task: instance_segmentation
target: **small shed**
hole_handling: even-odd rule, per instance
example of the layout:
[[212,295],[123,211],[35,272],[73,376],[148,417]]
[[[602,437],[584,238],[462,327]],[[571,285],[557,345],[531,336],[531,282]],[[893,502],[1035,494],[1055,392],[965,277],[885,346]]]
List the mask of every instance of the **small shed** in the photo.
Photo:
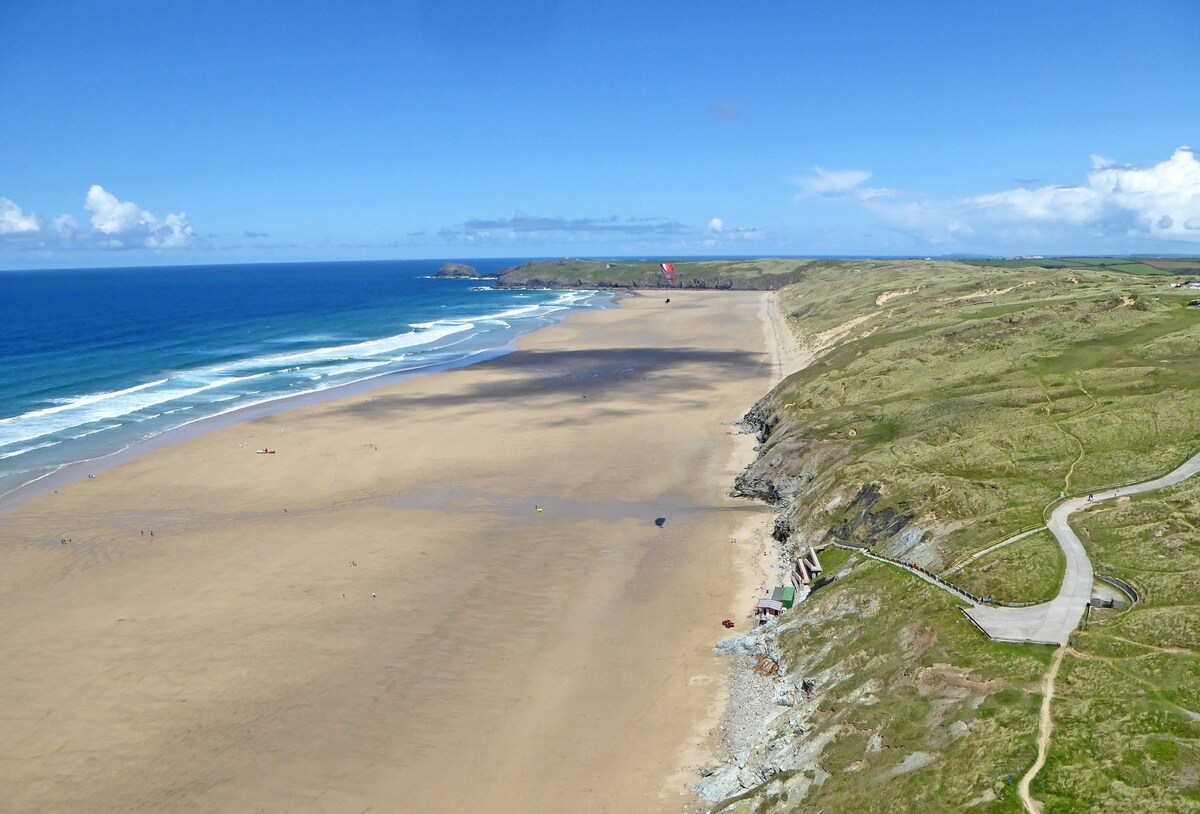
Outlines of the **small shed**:
[[755,609],[760,618],[766,618],[766,616],[777,616],[783,612],[784,606],[781,601],[773,599],[762,599],[758,601]]
[[782,586],[774,588],[772,599],[780,602],[784,608],[789,609],[793,607],[795,599],[795,588],[791,586]]

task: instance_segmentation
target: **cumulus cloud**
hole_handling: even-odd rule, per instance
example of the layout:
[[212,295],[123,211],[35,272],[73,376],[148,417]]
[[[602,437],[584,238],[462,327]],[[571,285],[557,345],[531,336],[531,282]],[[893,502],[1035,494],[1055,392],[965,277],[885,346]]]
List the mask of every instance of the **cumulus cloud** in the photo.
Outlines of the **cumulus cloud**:
[[0,197],[0,236],[28,234],[40,232],[44,225],[42,219],[31,213],[24,212],[22,208],[8,198]]
[[32,213],[26,213],[13,201],[0,197],[0,245],[6,244],[45,249],[76,247],[118,249],[140,248],[171,249],[196,245],[198,239],[185,213],[170,213],[161,219],[130,201],[122,201],[99,185],[94,185],[87,191],[83,208],[90,213],[90,230],[81,230],[73,215],[63,214],[53,218],[48,227],[44,218]]
[[833,171],[816,166],[813,175],[796,178],[795,183],[800,189],[796,199],[813,198],[847,198],[862,201],[892,196],[896,194],[892,189],[862,186],[873,176],[870,172],[854,169]]
[[977,242],[995,237],[1008,242],[1061,240],[1077,243],[1097,237],[1147,239],[1200,242],[1200,162],[1192,149],[1180,146],[1168,160],[1146,167],[1119,164],[1095,154],[1085,184],[1024,187],[954,199],[926,199],[891,191],[883,195],[862,186],[871,175],[859,170],[831,172],[818,169],[816,177],[801,180],[802,197],[851,197],[861,202],[867,209],[902,230],[911,231],[935,243],[955,243],[972,236]]
[[91,220],[93,229],[104,234],[117,234],[130,231],[140,224],[145,222],[136,204],[129,202],[122,202],[98,185],[94,185],[88,190],[84,208],[92,213]]
[[180,248],[191,244],[196,238],[185,213],[169,213],[161,221],[151,213],[141,209],[131,201],[122,201],[99,185],[93,185],[88,191],[84,208],[91,212],[91,223],[94,231],[108,236],[122,247],[143,246],[149,248]]

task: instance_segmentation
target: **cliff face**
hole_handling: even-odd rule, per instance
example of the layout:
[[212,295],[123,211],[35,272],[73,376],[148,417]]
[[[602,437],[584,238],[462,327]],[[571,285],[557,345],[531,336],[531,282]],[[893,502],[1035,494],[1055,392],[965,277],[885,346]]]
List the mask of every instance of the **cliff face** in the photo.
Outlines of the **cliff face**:
[[[806,810],[890,812],[899,797],[928,812],[1011,811],[1013,766],[1027,763],[1027,747],[1036,729],[1036,697],[1031,690],[1042,666],[1035,655],[995,650],[970,627],[948,595],[850,551],[830,546],[820,555],[826,569],[821,579],[800,590],[795,607],[767,624],[719,643],[714,652],[732,658],[730,705],[720,730],[723,760],[699,770],[701,778],[693,787],[713,814],[792,814]],[[917,512],[887,500],[880,484],[838,480],[855,456],[854,437],[828,438],[788,408],[786,382],[754,405],[741,424],[759,438],[758,458],[736,478],[735,493],[779,507],[774,532],[788,561],[796,559],[814,545],[845,542],[887,549],[926,535],[912,523]]]
[[803,272],[794,261],[769,260],[747,261],[679,261],[675,263],[675,279],[671,282],[659,263],[650,261],[590,260],[563,259],[534,261],[503,269],[496,287],[505,288],[648,290],[775,290],[803,279]]
[[850,443],[811,436],[804,425],[786,419],[777,393],[772,393],[757,403],[743,419],[742,426],[755,433],[761,442],[757,459],[735,478],[735,494],[765,502],[780,508],[774,530],[775,539],[792,547],[833,541],[850,542],[872,546],[892,540],[908,526],[914,515],[907,507],[879,506],[882,493],[877,483],[860,484],[855,492],[847,492],[833,482],[838,470],[852,458],[853,449]]

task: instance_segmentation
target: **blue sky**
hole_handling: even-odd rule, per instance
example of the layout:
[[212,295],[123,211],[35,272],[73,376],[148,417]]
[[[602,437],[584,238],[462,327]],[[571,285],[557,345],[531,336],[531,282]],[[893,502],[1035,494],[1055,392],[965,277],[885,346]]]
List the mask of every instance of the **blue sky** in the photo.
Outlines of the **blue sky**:
[[0,0],[0,268],[339,259],[502,256],[1200,252],[1200,160],[1184,146],[1200,146],[1200,5],[1191,0],[1127,2],[713,3],[414,2],[317,4],[197,3],[19,3]]

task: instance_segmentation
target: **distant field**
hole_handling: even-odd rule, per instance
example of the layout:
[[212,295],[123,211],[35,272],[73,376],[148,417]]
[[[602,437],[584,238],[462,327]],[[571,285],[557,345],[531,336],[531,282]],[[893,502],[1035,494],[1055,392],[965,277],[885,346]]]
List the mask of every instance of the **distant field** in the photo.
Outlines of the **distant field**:
[[1128,257],[1049,257],[1041,258],[970,260],[963,262],[980,267],[1021,268],[1065,268],[1111,270],[1130,274],[1145,275],[1179,274],[1200,273],[1200,259]]

